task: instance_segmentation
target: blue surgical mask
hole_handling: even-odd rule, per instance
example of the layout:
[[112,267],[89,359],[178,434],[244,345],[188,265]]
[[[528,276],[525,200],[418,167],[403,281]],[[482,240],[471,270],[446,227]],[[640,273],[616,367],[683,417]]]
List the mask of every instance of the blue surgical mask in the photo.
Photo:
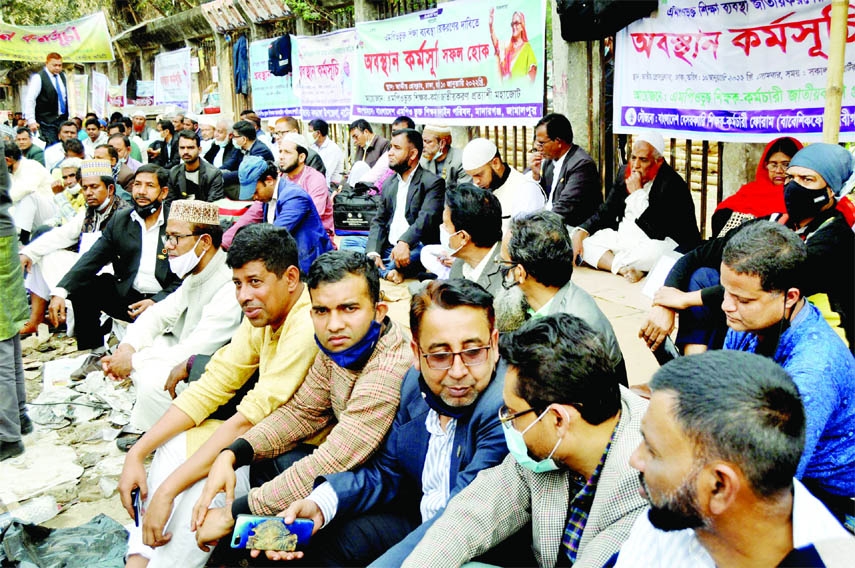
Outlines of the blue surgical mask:
[[368,331],[364,337],[349,347],[341,351],[331,351],[324,347],[315,335],[316,342],[320,350],[341,367],[352,370],[357,370],[362,368],[367,362],[374,350],[379,339],[382,327],[380,323],[373,319]]
[[549,455],[544,459],[537,461],[530,457],[524,438],[524,434],[536,424],[549,410],[548,408],[522,432],[517,431],[510,422],[503,425],[503,430],[508,448],[510,453],[521,466],[535,473],[543,473],[557,470],[559,467],[552,458],[562,439],[559,438]]

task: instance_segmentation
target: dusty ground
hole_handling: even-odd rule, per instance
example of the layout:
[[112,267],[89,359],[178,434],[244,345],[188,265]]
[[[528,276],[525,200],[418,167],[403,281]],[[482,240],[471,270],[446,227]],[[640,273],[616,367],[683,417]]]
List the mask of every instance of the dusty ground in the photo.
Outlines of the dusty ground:
[[[0,463],[0,497],[12,509],[18,501],[44,494],[54,495],[63,512],[45,524],[51,527],[65,527],[83,524],[99,513],[104,513],[123,524],[129,521],[114,489],[125,457],[116,447],[114,442],[103,440],[103,433],[111,427],[106,415],[84,424],[76,424],[56,430],[49,430],[37,425],[35,432],[23,439],[27,449],[22,456]],[[637,331],[651,302],[641,294],[644,281],[631,285],[618,276],[579,267],[574,274],[574,281],[592,294],[614,327],[626,360],[630,384],[646,383],[658,366],[651,354],[637,337]],[[33,401],[42,390],[41,368],[45,361],[76,355],[74,340],[59,334],[42,343],[36,338],[25,339],[24,347],[28,400]],[[401,323],[408,323],[409,294],[405,285],[394,286],[384,283],[383,287],[390,302],[390,316]]]

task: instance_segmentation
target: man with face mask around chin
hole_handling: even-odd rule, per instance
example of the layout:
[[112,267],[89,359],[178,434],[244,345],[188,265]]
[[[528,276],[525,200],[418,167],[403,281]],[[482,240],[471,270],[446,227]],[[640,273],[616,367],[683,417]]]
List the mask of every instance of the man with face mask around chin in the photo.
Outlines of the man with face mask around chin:
[[823,566],[832,567],[850,566],[855,549],[855,540],[797,479],[797,467],[805,438],[806,418],[797,386],[782,368],[769,360],[752,354],[716,351],[673,360],[656,373],[651,382],[652,397],[641,427],[644,439],[632,455],[630,463],[638,472],[650,509],[638,517],[614,565],[619,568]]
[[806,245],[791,231],[770,221],[759,221],[742,226],[724,248],[721,269],[721,281],[725,291],[722,306],[729,329],[724,344],[724,349],[762,354],[779,364],[788,372],[804,397],[806,432],[804,448],[796,475],[842,522],[847,515],[853,516],[852,499],[855,495],[855,445],[851,444],[849,433],[855,431],[855,405],[851,399],[855,388],[855,358],[822,317],[820,311],[803,297],[799,286],[808,269]]
[[[637,516],[645,509],[638,479],[628,462],[631,454],[641,441],[640,425],[648,403],[620,385],[599,337],[583,320],[568,314],[556,314],[533,320],[514,332],[502,335],[499,352],[508,365],[504,383],[504,404],[499,414],[510,455],[498,466],[483,472],[454,498],[405,562],[403,567],[458,566],[493,548],[515,534],[526,533],[538,566],[547,567],[571,564],[575,567],[600,567],[619,550]],[[515,553],[506,549],[499,562],[502,566],[515,564],[525,547],[517,547]]]
[[211,355],[230,340],[240,322],[240,308],[235,298],[232,273],[226,264],[226,254],[219,249],[222,235],[217,205],[196,200],[176,200],[172,204],[163,242],[171,271],[182,280],[181,286],[166,298],[148,309],[128,327],[126,335],[113,354],[100,360],[105,375],[117,380],[132,377],[137,390],[137,400],[132,411],[130,426],[139,433],[148,430],[170,406],[172,399],[164,387],[167,377],[174,366],[194,354]]
[[[101,312],[124,321],[132,322],[148,308],[164,299],[178,287],[181,281],[170,269],[166,254],[163,250],[162,241],[165,234],[167,213],[162,204],[168,192],[168,172],[155,164],[146,164],[138,169],[132,186],[133,208],[116,212],[103,231],[100,238],[80,258],[51,293],[49,312],[51,322],[55,327],[66,320],[65,299],[69,299],[74,306],[77,347],[82,350],[104,347],[104,338],[100,323]],[[100,269],[112,263],[114,274],[99,274]]]
[[[800,292],[817,306],[834,331],[847,341],[850,351],[855,352],[855,270],[852,263],[855,258],[855,236],[840,207],[838,198],[855,168],[855,159],[843,148],[832,144],[814,143],[795,153],[787,171],[788,179],[784,189],[787,216],[773,215],[770,219],[791,228],[806,245],[807,258],[800,285]],[[639,334],[654,351],[674,328],[675,316],[680,313],[680,323],[676,343],[688,354],[696,349],[719,348],[726,329],[725,320],[719,318],[722,295],[718,272],[723,249],[735,230],[723,237],[707,241],[677,261],[666,279],[665,284],[654,297],[654,306]]]
[[498,333],[493,324],[492,297],[477,284],[465,280],[432,281],[412,298],[410,313],[414,365],[404,376],[401,391],[401,402],[385,443],[371,460],[352,471],[319,477],[310,496],[289,506],[283,515],[287,521],[296,517],[313,519],[316,532],[307,551],[294,553],[274,552],[266,554],[271,559],[305,558],[306,565],[343,566],[383,566],[398,566],[441,514],[449,499],[472,481],[478,472],[501,462],[507,451],[497,416],[505,368],[498,358]]
[[[409,333],[387,317],[387,305],[380,301],[380,280],[377,268],[364,254],[353,251],[333,251],[318,257],[309,271],[307,282],[312,303],[312,317],[316,341],[320,351],[304,382],[291,399],[220,453],[212,468],[193,517],[200,546],[214,539],[229,535],[237,514],[274,515],[309,494],[317,477],[354,468],[365,461],[378,449],[393,423],[400,399],[402,378],[412,363]],[[229,492],[234,485],[235,470],[245,465],[250,466],[251,493],[227,508],[208,509],[210,501],[222,490]]]

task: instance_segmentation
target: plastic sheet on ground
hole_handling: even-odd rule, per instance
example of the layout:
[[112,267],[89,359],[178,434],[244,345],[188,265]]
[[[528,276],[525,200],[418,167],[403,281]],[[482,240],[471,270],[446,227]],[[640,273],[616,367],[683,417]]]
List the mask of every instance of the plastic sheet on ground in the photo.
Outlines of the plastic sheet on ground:
[[15,521],[3,534],[0,550],[0,564],[16,562],[23,568],[120,568],[124,566],[124,558],[127,548],[127,531],[116,521],[102,514],[97,516],[87,523],[78,527],[61,529],[51,529],[34,525],[24,525]]
[[56,432],[48,432],[37,436],[29,436],[25,443],[26,451],[19,456],[0,462],[0,480],[15,480],[10,483],[0,483],[0,499],[8,504],[22,501],[69,482],[76,482],[85,469],[76,463],[77,455],[73,448],[62,443]]

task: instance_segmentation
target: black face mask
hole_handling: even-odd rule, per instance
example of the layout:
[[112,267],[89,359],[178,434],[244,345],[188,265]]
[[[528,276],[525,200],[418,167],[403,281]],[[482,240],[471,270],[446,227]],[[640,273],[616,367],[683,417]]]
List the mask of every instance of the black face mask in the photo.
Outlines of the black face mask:
[[830,198],[827,187],[820,189],[809,189],[802,186],[793,179],[784,186],[784,197],[786,209],[791,221],[796,222],[815,217],[830,202]]
[[141,218],[145,219],[154,214],[158,212],[162,204],[161,200],[157,200],[153,202],[143,206],[138,204],[135,200],[133,205],[134,209]]

